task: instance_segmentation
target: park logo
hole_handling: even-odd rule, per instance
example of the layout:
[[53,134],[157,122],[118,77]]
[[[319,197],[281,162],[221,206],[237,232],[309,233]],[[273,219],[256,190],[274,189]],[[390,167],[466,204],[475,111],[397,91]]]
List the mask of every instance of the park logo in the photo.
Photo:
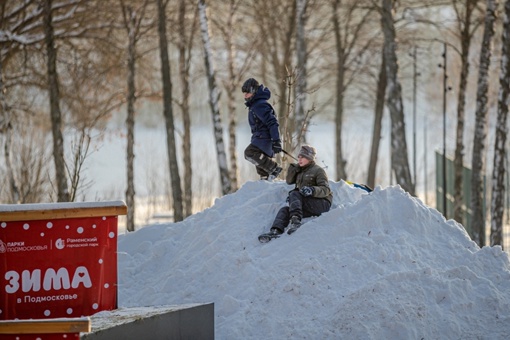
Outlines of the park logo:
[[7,249],[6,245],[1,239],[0,241],[0,253],[6,253]]
[[64,248],[65,247],[65,243],[63,239],[59,238],[55,241],[55,247],[60,250]]

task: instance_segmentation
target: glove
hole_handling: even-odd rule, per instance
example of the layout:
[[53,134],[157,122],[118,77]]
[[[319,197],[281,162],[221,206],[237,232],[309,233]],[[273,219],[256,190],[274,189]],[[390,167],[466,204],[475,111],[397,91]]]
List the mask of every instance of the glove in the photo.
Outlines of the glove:
[[296,173],[302,172],[301,171],[302,169],[298,164],[292,163],[290,164],[289,165],[289,170],[291,169]]
[[281,140],[277,139],[279,140],[274,140],[272,143],[272,149],[275,154],[282,152],[282,149]]
[[314,188],[313,187],[305,186],[301,188],[300,191],[301,194],[306,197],[311,196],[312,196],[314,192]]

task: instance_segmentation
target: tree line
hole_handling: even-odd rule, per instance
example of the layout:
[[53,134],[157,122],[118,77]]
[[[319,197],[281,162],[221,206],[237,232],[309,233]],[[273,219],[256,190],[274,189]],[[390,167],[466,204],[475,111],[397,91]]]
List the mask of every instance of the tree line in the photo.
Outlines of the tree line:
[[[192,192],[193,165],[191,159],[192,93],[206,84],[208,95],[206,100],[210,109],[222,194],[233,192],[239,187],[238,162],[236,134],[240,83],[253,75],[272,89],[285,150],[291,151],[307,140],[308,126],[320,112],[330,110],[335,127],[335,180],[348,179],[344,132],[344,112],[362,106],[373,111],[372,139],[366,180],[368,185],[375,186],[384,112],[388,112],[391,123],[391,170],[397,184],[414,196],[417,179],[412,177],[404,105],[406,101],[402,84],[406,76],[401,61],[410,51],[423,50],[425,57],[442,45],[454,52],[450,68],[456,76],[456,109],[454,218],[462,223],[461,205],[465,191],[462,185],[466,133],[465,124],[470,74],[477,69],[474,143],[472,150],[471,208],[473,212],[474,239],[480,246],[486,243],[482,230],[486,220],[482,209],[483,177],[486,171],[487,134],[491,99],[497,102],[491,197],[491,245],[502,244],[502,229],[504,212],[506,144],[509,88],[510,0],[500,4],[494,0],[439,1],[345,0],[220,1],[200,0],[5,0],[0,5],[0,131],[4,161],[0,196],[3,203],[22,203],[48,201],[76,201],[89,184],[81,178],[91,141],[104,138],[101,133],[113,113],[122,110],[126,112],[125,120],[127,180],[125,197],[128,207],[127,230],[134,230],[135,199],[134,176],[134,130],[140,103],[147,99],[160,102],[165,123],[168,171],[175,222],[193,213]],[[182,131],[176,133],[176,121],[182,123]],[[182,150],[177,150],[177,138],[182,138]],[[490,73],[499,72],[499,83]],[[321,97],[314,95],[321,88]]]

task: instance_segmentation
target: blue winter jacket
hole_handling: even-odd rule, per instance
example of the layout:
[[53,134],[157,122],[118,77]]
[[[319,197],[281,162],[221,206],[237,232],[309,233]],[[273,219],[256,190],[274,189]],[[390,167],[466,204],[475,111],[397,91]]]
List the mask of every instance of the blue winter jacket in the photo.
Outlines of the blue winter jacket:
[[260,85],[256,93],[248,100],[245,103],[248,109],[248,119],[251,129],[252,135],[250,143],[258,148],[271,158],[275,155],[272,149],[272,140],[280,140],[279,130],[279,126],[277,118],[273,108],[268,102],[271,96],[270,90],[262,85]]

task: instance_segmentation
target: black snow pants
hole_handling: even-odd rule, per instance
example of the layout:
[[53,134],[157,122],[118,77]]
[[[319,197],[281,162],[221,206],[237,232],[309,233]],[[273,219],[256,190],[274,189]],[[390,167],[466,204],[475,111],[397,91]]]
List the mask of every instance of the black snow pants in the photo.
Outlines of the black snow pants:
[[318,216],[330,210],[331,204],[326,198],[304,197],[298,190],[294,190],[289,193],[289,206],[282,207],[277,214],[273,223],[272,228],[276,228],[283,232],[288,225],[292,216],[298,216],[300,220],[305,217]]
[[274,161],[267,155],[257,147],[251,144],[245,149],[244,153],[245,159],[249,161],[256,166],[257,173],[262,177],[266,177],[270,175],[278,164]]

